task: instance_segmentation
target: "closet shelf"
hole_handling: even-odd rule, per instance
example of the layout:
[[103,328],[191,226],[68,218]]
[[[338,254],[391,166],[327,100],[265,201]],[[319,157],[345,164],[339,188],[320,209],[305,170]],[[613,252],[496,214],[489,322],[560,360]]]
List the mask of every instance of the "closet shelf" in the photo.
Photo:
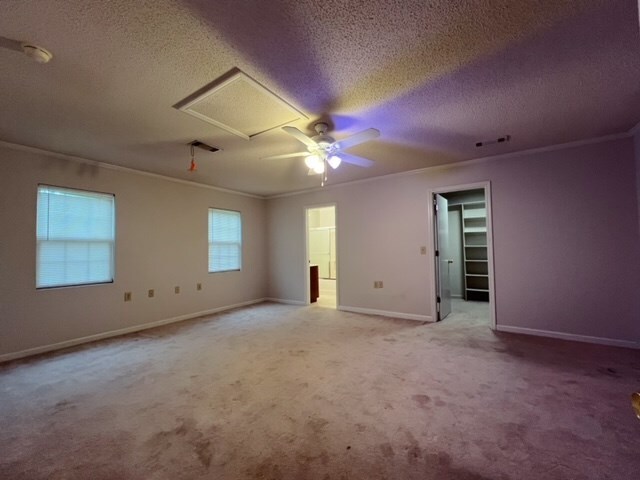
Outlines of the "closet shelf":
[[488,286],[489,282],[487,254],[487,210],[485,201],[476,201],[474,202],[463,202],[462,207],[462,238],[464,262],[464,277],[465,299],[488,301]]
[[465,209],[463,211],[463,218],[466,219],[471,219],[486,218],[486,210],[483,208],[476,208],[478,209],[473,209],[469,210]]

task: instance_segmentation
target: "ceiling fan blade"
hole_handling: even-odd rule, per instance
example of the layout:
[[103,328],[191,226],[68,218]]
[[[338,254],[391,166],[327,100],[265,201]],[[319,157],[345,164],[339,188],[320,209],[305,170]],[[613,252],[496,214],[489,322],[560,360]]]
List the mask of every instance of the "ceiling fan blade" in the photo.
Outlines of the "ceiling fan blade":
[[0,36],[0,47],[17,51],[22,52],[23,50],[22,45],[20,41],[14,40],[4,37]]
[[266,157],[262,157],[261,160],[282,159],[286,158],[303,157],[309,156],[311,154],[308,152],[298,152],[294,153],[286,154],[270,156]]
[[343,162],[367,168],[373,166],[375,162],[371,160],[342,152],[340,156]]
[[380,136],[380,131],[374,128],[370,128],[350,136],[342,140],[335,142],[334,144],[337,148],[341,150],[345,150],[359,144],[376,138]]
[[318,148],[318,144],[313,140],[298,129],[294,127],[289,126],[285,126],[281,128],[287,133],[294,137],[301,142],[307,146],[314,148]]

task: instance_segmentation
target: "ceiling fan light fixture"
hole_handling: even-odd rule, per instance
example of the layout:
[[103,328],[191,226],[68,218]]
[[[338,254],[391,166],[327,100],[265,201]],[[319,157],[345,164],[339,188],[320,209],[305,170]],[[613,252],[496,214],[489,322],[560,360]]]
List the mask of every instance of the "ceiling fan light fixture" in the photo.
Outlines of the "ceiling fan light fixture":
[[324,173],[325,169],[325,167],[324,162],[320,161],[311,169],[315,172],[315,173],[320,174]]
[[334,169],[337,169],[341,162],[342,161],[340,157],[336,155],[333,155],[328,158],[328,162],[330,166]]
[[318,155],[313,154],[308,156],[305,159],[305,163],[307,167],[314,170],[315,172],[317,164],[318,165],[322,165],[322,161]]
[[381,132],[373,127],[351,135],[338,141],[327,135],[328,125],[323,122],[318,122],[314,127],[318,135],[310,137],[294,126],[283,126],[282,130],[306,146],[307,151],[264,157],[266,159],[304,157],[305,164],[309,169],[309,174],[324,174],[323,185],[327,178],[328,165],[335,170],[344,162],[362,167],[369,167],[375,163],[371,160],[351,155],[341,158],[340,152],[379,137]]

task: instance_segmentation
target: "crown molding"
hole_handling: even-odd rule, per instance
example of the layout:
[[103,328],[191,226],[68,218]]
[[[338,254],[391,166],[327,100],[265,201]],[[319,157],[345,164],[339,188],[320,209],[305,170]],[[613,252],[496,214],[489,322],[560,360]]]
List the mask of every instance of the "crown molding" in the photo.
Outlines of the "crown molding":
[[77,156],[24,145],[0,140],[0,146],[15,150],[38,154],[69,161],[94,166],[101,168],[149,177],[185,185],[217,191],[224,193],[242,196],[264,200],[267,197],[205,184],[193,181],[180,179],[164,175],[108,163]]
[[628,131],[609,135],[541,147],[502,154],[475,158],[458,162],[454,162],[417,169],[329,185],[271,195],[258,195],[192,181],[180,179],[164,175],[94,160],[72,155],[0,140],[0,145],[11,149],[33,153],[95,166],[102,168],[150,177],[190,186],[208,189],[225,193],[259,199],[268,200],[295,196],[378,181],[399,177],[417,175],[427,172],[445,168],[462,167],[505,158],[524,156],[539,153],[544,153],[627,138],[640,132],[640,122]]
[[[505,158],[524,156],[539,153],[543,153],[611,141],[630,137],[633,133],[629,132],[625,132],[587,139],[552,145],[502,154],[476,158],[457,162],[453,162],[439,165],[395,173],[363,179],[350,181],[341,183],[280,194],[265,196],[268,200],[300,195],[360,184],[374,182],[391,178],[416,175],[422,174],[426,172],[447,168],[454,168],[477,164]],[[638,128],[637,124],[632,130]]]

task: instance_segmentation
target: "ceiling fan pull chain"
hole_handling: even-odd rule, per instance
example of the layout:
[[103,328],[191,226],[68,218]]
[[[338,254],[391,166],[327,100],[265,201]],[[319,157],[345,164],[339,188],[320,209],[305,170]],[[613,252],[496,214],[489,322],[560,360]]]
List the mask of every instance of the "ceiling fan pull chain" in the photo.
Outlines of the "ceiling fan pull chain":
[[189,172],[193,172],[197,171],[197,165],[195,161],[195,152],[194,145],[190,144],[191,161],[190,165],[188,169]]

